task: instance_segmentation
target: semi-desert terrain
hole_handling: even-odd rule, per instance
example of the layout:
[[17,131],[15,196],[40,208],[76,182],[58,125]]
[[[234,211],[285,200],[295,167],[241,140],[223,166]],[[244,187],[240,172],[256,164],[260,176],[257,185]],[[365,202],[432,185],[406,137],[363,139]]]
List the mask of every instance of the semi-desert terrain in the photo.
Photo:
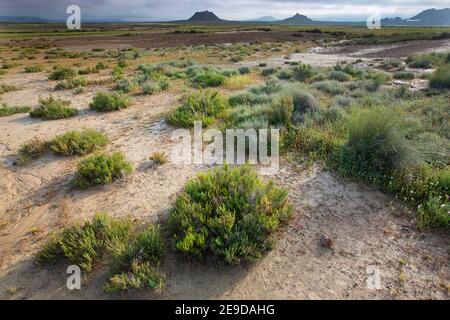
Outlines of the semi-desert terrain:
[[[0,31],[0,152],[0,299],[389,299],[448,299],[450,287],[449,187],[450,141],[450,41],[448,28],[385,28],[378,30],[348,27],[323,27],[155,24],[104,26],[94,24],[83,34],[56,32],[61,26],[2,24]],[[177,165],[170,160],[157,162],[155,154],[169,156],[176,143],[170,136],[188,120],[176,118],[178,108],[186,104],[188,96],[213,92],[226,101],[225,110],[210,116],[209,128],[262,128],[263,124],[281,130],[281,161],[279,173],[261,180],[272,180],[285,191],[293,210],[291,218],[273,233],[274,245],[256,261],[228,265],[209,257],[199,260],[184,256],[172,247],[170,234],[164,227],[176,200],[190,178],[213,167],[208,164]],[[158,269],[165,279],[165,287],[132,289],[111,293],[103,289],[109,275],[108,257],[94,264],[92,270],[83,272],[82,290],[68,290],[66,286],[68,260],[64,259],[50,266],[38,262],[36,256],[56,232],[81,221],[88,221],[99,211],[117,219],[127,217],[136,225],[160,224],[166,244]],[[81,162],[92,154],[62,154],[55,151],[53,139],[69,130],[93,129],[103,134],[109,141],[91,153],[95,155],[120,151],[132,167],[132,172],[106,184],[79,188],[72,183]],[[375,115],[392,112],[399,122],[377,136],[402,147],[409,143],[414,152],[396,150],[373,167],[360,169],[351,157],[343,159],[356,120]],[[126,108],[100,113],[90,106],[99,92],[108,92],[130,99]],[[71,115],[49,119],[32,116],[51,97],[75,111]],[[378,268],[382,285],[374,290],[367,287],[369,266]],[[281,116],[270,109],[284,96],[291,96],[292,109],[282,109]]]

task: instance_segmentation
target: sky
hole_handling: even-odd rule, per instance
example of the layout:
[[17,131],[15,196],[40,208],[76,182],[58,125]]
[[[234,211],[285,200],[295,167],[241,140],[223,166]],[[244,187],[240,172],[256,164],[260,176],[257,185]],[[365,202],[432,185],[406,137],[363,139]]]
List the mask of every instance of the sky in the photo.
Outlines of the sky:
[[362,21],[379,9],[383,17],[396,17],[409,18],[425,9],[450,7],[450,0],[313,0],[181,0],[0,0],[0,16],[35,16],[50,19],[64,19],[68,16],[65,11],[68,5],[75,4],[80,6],[82,17],[87,19],[118,18],[133,21],[156,21],[183,20],[189,18],[194,12],[207,10],[212,11],[222,19],[233,20],[241,20],[252,19],[264,16],[272,16],[279,19],[291,16],[298,12],[316,20],[349,21]]

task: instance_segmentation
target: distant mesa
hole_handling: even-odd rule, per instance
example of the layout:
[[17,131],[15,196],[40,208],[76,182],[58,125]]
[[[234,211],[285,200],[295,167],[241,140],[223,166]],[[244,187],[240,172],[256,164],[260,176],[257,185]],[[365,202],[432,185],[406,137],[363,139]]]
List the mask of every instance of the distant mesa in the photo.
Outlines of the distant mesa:
[[307,24],[314,24],[315,22],[311,19],[304,15],[302,15],[298,13],[295,14],[295,15],[289,18],[282,20],[281,23],[286,24],[298,25]]
[[414,16],[408,19],[394,18],[386,18],[381,21],[383,25],[402,25],[406,26],[410,25],[421,26],[450,26],[450,8],[436,9],[435,8],[425,10]]
[[188,19],[188,21],[193,22],[218,22],[223,21],[223,20],[216,16],[213,12],[207,11],[204,11],[200,12],[196,12],[192,17]]

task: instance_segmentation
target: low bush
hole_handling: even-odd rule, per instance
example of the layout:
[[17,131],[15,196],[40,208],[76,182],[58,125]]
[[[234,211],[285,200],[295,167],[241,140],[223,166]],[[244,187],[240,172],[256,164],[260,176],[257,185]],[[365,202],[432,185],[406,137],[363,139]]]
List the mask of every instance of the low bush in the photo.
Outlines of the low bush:
[[320,91],[328,94],[335,95],[342,94],[346,92],[346,87],[342,84],[341,83],[336,81],[329,80],[327,81],[322,81],[311,84],[313,88]]
[[93,102],[89,104],[90,109],[95,111],[102,112],[115,111],[123,109],[131,105],[131,100],[126,96],[117,93],[97,92],[93,99]]
[[85,129],[81,131],[71,130],[61,135],[55,137],[50,143],[50,149],[54,152],[58,154],[67,155],[84,155],[92,152],[105,146],[108,142],[108,140],[106,136],[100,132],[92,129]]
[[217,168],[208,172],[198,174],[196,178],[188,182],[183,193],[177,199],[174,207],[170,212],[168,227],[175,249],[185,254],[199,258],[204,258],[210,253],[219,261],[231,264],[235,264],[245,261],[253,261],[259,259],[265,251],[271,248],[273,240],[271,236],[280,226],[280,224],[287,221],[291,215],[292,209],[288,203],[286,191],[278,187],[271,181],[267,183],[262,182],[255,173],[247,166],[241,166],[231,169],[226,165],[222,168]]
[[417,161],[416,156],[408,141],[396,114],[386,108],[374,108],[356,113],[349,119],[348,126],[348,135],[347,140],[342,149],[339,167],[343,173],[361,177],[369,180],[378,176],[383,173],[389,172],[395,169],[401,169],[406,165]]
[[19,150],[18,151],[18,159],[20,163],[24,164],[30,161],[38,158],[44,155],[45,155],[48,150],[48,142],[38,138],[35,138],[30,141],[20,146]]
[[221,73],[214,71],[210,70],[206,70],[196,74],[191,80],[196,86],[203,88],[220,86],[224,84],[226,77]]
[[450,66],[445,66],[447,67],[441,67],[439,68],[431,75],[430,80],[430,86],[431,88],[442,89],[450,89]]
[[65,67],[58,67],[48,76],[49,80],[61,80],[74,78],[76,76],[76,72],[73,69]]
[[6,93],[9,92],[18,90],[17,87],[16,87],[13,85],[4,84],[0,84],[0,94]]
[[234,90],[238,90],[243,89],[250,85],[253,81],[251,76],[249,75],[235,75],[237,76],[232,76],[226,79],[224,83],[224,85],[227,89]]
[[40,118],[44,120],[49,120],[60,119],[74,116],[78,114],[78,110],[69,106],[71,101],[68,101],[56,98],[54,98],[51,95],[48,99],[39,98],[40,107],[33,109],[30,113],[31,118]]
[[403,71],[398,71],[400,72],[395,72],[394,77],[396,79],[411,80],[415,78],[415,73],[411,72]]
[[31,66],[26,66],[24,69],[25,72],[28,73],[35,73],[40,72],[44,69],[43,68],[41,65],[29,65]]
[[129,244],[119,254],[115,254],[110,264],[110,276],[108,281],[105,286],[105,292],[113,292],[121,290],[128,290],[132,288],[140,289],[138,288],[148,287],[152,289],[161,289],[164,285],[166,277],[158,272],[157,267],[164,253],[164,246],[163,237],[159,228],[154,226],[150,225],[137,235],[136,239]]
[[248,74],[252,73],[251,72],[251,69],[248,67],[247,67],[243,66],[245,67],[240,67],[238,70],[241,75]]
[[55,85],[55,90],[65,90],[83,87],[89,84],[89,81],[84,78],[80,77],[76,78],[72,78],[58,82],[56,86]]
[[342,71],[341,71],[331,70],[328,75],[328,79],[333,80],[339,81],[340,82],[344,82],[352,80],[352,77],[348,74]]
[[187,97],[185,102],[179,107],[167,116],[167,121],[172,125],[183,127],[192,127],[195,121],[201,121],[204,126],[208,126],[218,117],[225,111],[228,106],[227,100],[217,91],[206,91],[208,92],[203,92],[191,94]]
[[155,152],[149,157],[153,162],[154,164],[158,165],[162,165],[168,162],[168,160],[167,155],[163,152]]
[[11,115],[19,113],[26,113],[30,112],[31,108],[27,106],[9,106],[5,104],[4,103],[1,107],[0,105],[0,117],[8,116]]
[[82,160],[79,165],[78,170],[73,181],[74,185],[80,188],[85,188],[96,185],[100,185],[109,183],[116,179],[121,178],[132,172],[132,165],[125,160],[125,156],[120,152],[115,152],[109,155],[107,154],[94,155]]

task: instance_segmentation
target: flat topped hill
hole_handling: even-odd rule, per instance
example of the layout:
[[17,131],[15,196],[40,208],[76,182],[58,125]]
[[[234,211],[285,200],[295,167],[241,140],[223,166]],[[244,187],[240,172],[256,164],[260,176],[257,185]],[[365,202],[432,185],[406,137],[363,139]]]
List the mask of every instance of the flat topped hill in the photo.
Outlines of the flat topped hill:
[[223,20],[216,16],[213,12],[207,11],[204,11],[200,12],[196,12],[192,17],[188,19],[188,21],[195,22],[213,22],[218,21],[216,22],[223,21]]

